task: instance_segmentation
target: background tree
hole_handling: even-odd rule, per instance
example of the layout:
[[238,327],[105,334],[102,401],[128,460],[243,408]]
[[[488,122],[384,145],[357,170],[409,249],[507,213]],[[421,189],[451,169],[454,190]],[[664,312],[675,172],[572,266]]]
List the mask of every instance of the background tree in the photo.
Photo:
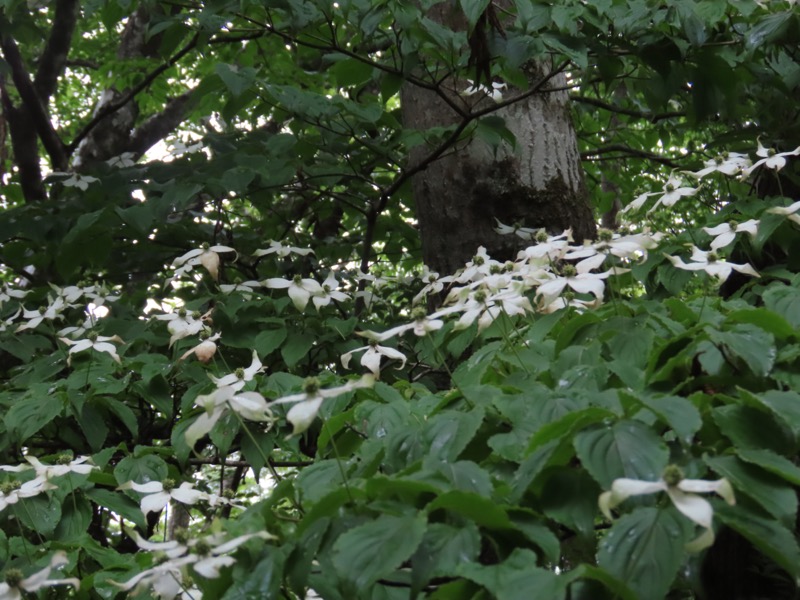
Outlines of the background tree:
[[[40,2],[0,1],[2,207],[0,225],[0,554],[7,590],[32,592],[61,579],[87,596],[305,597],[311,588],[326,598],[567,598],[795,597],[800,553],[796,537],[800,398],[797,393],[798,301],[798,16],[791,2],[647,0],[493,3],[487,0],[444,3],[286,1],[138,2],[117,0]],[[599,214],[620,227],[590,240]],[[168,526],[169,514],[186,510],[188,533]],[[747,556],[748,568],[727,568],[734,556]],[[585,245],[559,235],[568,226]]]

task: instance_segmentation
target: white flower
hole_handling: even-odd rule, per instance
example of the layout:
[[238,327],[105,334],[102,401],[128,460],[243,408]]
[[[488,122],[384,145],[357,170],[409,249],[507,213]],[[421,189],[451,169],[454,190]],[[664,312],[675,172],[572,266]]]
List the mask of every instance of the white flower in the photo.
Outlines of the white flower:
[[711,250],[716,250],[727,246],[734,240],[736,233],[746,232],[752,237],[756,237],[759,220],[752,219],[742,223],[723,223],[714,227],[704,227],[703,230],[714,238],[710,245]]
[[365,351],[361,359],[360,364],[371,371],[377,379],[380,374],[380,367],[381,357],[385,357],[389,359],[395,359],[402,362],[396,369],[402,369],[405,365],[407,359],[403,353],[395,349],[379,345],[376,341],[372,341],[366,346],[360,347],[345,353],[341,357],[341,362],[344,368],[349,368],[349,363],[354,353]]
[[501,235],[508,235],[513,234],[526,241],[533,241],[539,230],[531,228],[527,228],[517,224],[511,225],[506,225],[499,221],[499,219],[495,218],[497,224],[494,230]]
[[622,478],[614,480],[610,491],[601,494],[598,501],[600,509],[607,518],[613,518],[610,511],[631,496],[662,492],[666,492],[677,509],[692,521],[706,530],[699,537],[687,545],[687,551],[697,552],[713,544],[714,536],[712,527],[713,509],[709,502],[695,494],[715,492],[731,505],[735,504],[734,492],[729,482],[725,478],[715,481],[684,479],[681,470],[673,465],[666,469],[663,478],[653,482]]
[[767,210],[767,213],[777,214],[785,216],[790,220],[800,225],[800,214],[797,213],[800,211],[800,201],[798,201],[786,207],[774,207]]
[[800,155],[800,146],[792,151],[778,153],[773,149],[764,147],[759,140],[756,155],[762,158],[744,171],[744,175],[749,175],[762,165],[767,168],[779,171],[786,165],[786,156],[795,156]]
[[261,283],[253,280],[249,280],[247,281],[239,282],[232,284],[220,284],[220,290],[225,293],[240,292],[245,298],[249,299],[256,290],[256,288],[261,287]]
[[312,296],[312,302],[318,310],[323,306],[327,306],[333,300],[339,302],[348,301],[351,297],[343,292],[338,291],[339,284],[332,270],[321,285],[321,291]]
[[543,261],[550,262],[561,258],[572,240],[572,233],[570,229],[557,236],[550,236],[544,229],[540,229],[535,233],[534,240],[538,243],[523,250],[518,253],[517,260],[535,264],[539,264]]
[[454,330],[467,329],[477,318],[478,322],[478,330],[481,331],[490,325],[499,315],[504,313],[510,316],[521,315],[533,310],[529,300],[524,294],[522,284],[518,282],[514,282],[509,288],[501,292],[490,294],[483,288],[470,293],[464,303],[453,307],[464,313],[454,325]]
[[195,266],[200,264],[210,273],[214,280],[218,280],[218,272],[220,261],[219,253],[228,252],[235,252],[235,250],[227,246],[219,245],[210,246],[205,244],[200,248],[194,249],[175,259],[172,264],[177,270],[175,275],[176,277],[188,270],[181,268]]
[[28,319],[28,322],[21,325],[17,328],[17,332],[27,329],[34,329],[45,320],[54,320],[60,317],[62,313],[68,306],[62,297],[58,297],[47,306],[43,306],[36,310],[28,310],[23,308],[23,318]]
[[56,489],[57,487],[44,478],[38,477],[29,481],[22,483],[15,480],[7,481],[0,485],[0,512],[4,511],[7,507],[15,504],[22,499],[36,496],[46,491]]
[[[84,191],[88,189],[90,183],[99,181],[99,179],[90,176],[74,173],[60,182],[66,187],[76,187],[81,190]],[[66,175],[66,173],[54,172],[53,175]]]
[[105,162],[111,167],[120,168],[124,168],[134,166],[135,162],[134,158],[135,154],[132,152],[124,152],[118,156],[113,157]]
[[68,354],[68,365],[71,364],[72,354],[89,349],[93,349],[98,352],[103,352],[108,354],[118,363],[122,362],[116,351],[116,347],[109,342],[123,343],[122,339],[116,335],[110,337],[106,336],[96,336],[92,334],[89,338],[76,341],[65,337],[58,338],[70,347]]
[[469,87],[462,92],[462,95],[467,96],[473,95],[479,93],[486,95],[496,102],[500,102],[503,97],[501,90],[507,89],[507,83],[492,82],[491,88],[488,87],[481,84],[476,86],[473,81],[468,79]]
[[[621,258],[632,259],[647,258],[647,250],[657,247],[664,235],[663,233],[651,234],[647,231],[638,234],[622,235],[614,233],[606,229],[599,229],[598,234],[598,239],[579,248],[572,248],[562,256],[566,260],[584,259],[601,254],[605,256],[610,254]],[[603,261],[599,261],[593,268],[598,268]]]
[[664,193],[647,213],[653,212],[659,206],[663,204],[666,207],[672,207],[677,201],[686,196],[693,196],[699,191],[700,187],[694,187],[684,186],[682,180],[674,175],[671,175],[663,187]]
[[591,294],[600,301],[603,300],[605,285],[603,280],[615,272],[611,270],[601,273],[591,273],[592,264],[584,262],[577,265],[564,265],[561,270],[561,274],[542,284],[537,288],[536,295],[542,305],[549,305],[568,287],[578,293]]
[[312,296],[324,293],[322,286],[316,281],[312,279],[304,278],[299,275],[295,275],[290,281],[282,278],[271,278],[264,281],[263,285],[268,288],[279,289],[288,289],[288,294],[296,308],[302,312]]
[[268,406],[287,403],[297,403],[287,412],[287,419],[293,426],[293,431],[291,435],[296,435],[306,430],[314,420],[324,399],[338,396],[362,387],[371,387],[374,383],[374,376],[366,375],[361,378],[338,387],[325,389],[320,388],[319,380],[315,378],[307,378],[304,383],[304,392],[283,397],[270,402]]
[[274,240],[270,240],[270,247],[266,249],[262,249],[256,250],[252,255],[256,257],[261,257],[266,255],[273,254],[281,258],[285,258],[291,254],[296,254],[304,256],[314,252],[311,249],[294,247]]
[[98,467],[88,463],[90,457],[86,456],[82,456],[72,460],[69,455],[65,455],[62,460],[60,456],[56,465],[46,465],[42,463],[36,457],[26,454],[25,459],[35,469],[36,477],[47,479],[65,475],[69,473],[74,473],[82,475],[86,475]]
[[195,354],[196,358],[203,363],[207,363],[212,359],[216,352],[217,348],[216,341],[222,336],[219,332],[199,342],[196,346],[195,346],[185,352],[178,360],[181,361],[185,359],[193,353]]
[[750,166],[751,162],[747,156],[739,153],[731,152],[723,152],[712,159],[704,161],[704,168],[699,171],[690,174],[698,178],[701,178],[712,173],[717,172],[730,176],[737,175],[741,173]]
[[24,298],[26,295],[30,293],[30,290],[23,290],[13,289],[9,287],[6,283],[0,291],[0,307],[13,298],[18,299]]
[[761,277],[750,264],[737,264],[729,263],[721,259],[717,253],[713,251],[703,251],[693,246],[693,251],[691,257],[692,263],[685,263],[679,258],[665,255],[675,267],[685,270],[694,271],[704,271],[711,276],[715,278],[721,283],[727,280],[733,270],[748,275],[756,277]]
[[7,570],[5,574],[5,581],[0,584],[0,600],[19,600],[23,599],[23,593],[34,593],[44,588],[59,585],[71,585],[77,590],[80,584],[79,580],[75,578],[57,579],[49,579],[51,570],[68,563],[65,552],[59,551],[54,554],[50,561],[49,565],[40,571],[23,579],[22,573],[16,570]]
[[154,319],[168,321],[167,328],[172,335],[169,343],[170,347],[177,341],[186,337],[197,334],[203,330],[206,322],[211,320],[211,310],[202,315],[197,312],[190,312],[182,308],[174,312],[154,316]]
[[184,504],[192,505],[204,498],[205,493],[194,489],[191,482],[182,482],[179,487],[175,487],[175,482],[171,479],[166,479],[162,481],[152,481],[142,484],[130,481],[123,484],[117,489],[124,490],[130,489],[147,495],[143,496],[140,504],[142,512],[146,515],[152,512],[161,511],[171,499]]
[[263,370],[263,366],[259,359],[255,350],[253,349],[251,365],[246,368],[242,368],[238,369],[234,372],[219,378],[212,375],[210,376],[218,388],[229,386],[236,391],[240,390],[244,387],[246,382],[251,381],[255,375]]
[[197,396],[195,404],[205,409],[187,429],[185,434],[187,443],[191,448],[203,436],[208,433],[222,416],[230,410],[249,420],[262,422],[271,421],[273,417],[265,400],[262,395],[256,392],[239,392],[232,386],[217,388],[212,394]]
[[179,535],[180,539],[161,543],[147,541],[134,533],[134,540],[142,550],[162,552],[170,559],[136,575],[124,583],[114,583],[125,592],[135,588],[137,594],[142,588],[150,587],[157,597],[165,599],[175,598],[184,590],[185,568],[190,565],[197,574],[210,579],[219,577],[221,567],[233,565],[236,561],[232,556],[225,556],[252,538],[273,539],[275,537],[264,531],[256,533],[244,535],[225,541],[224,534],[215,534],[199,538],[189,539],[184,531]]

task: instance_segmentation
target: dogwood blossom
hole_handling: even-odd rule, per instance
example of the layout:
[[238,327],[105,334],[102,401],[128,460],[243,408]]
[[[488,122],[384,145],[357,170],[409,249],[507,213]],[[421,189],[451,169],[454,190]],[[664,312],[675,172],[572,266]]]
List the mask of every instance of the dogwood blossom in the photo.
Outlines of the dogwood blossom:
[[256,375],[263,370],[263,366],[258,357],[257,352],[253,349],[251,365],[249,367],[236,369],[234,372],[219,378],[212,375],[210,376],[218,388],[229,386],[236,391],[241,390],[247,382],[251,381]]
[[69,306],[62,297],[58,297],[51,301],[49,305],[40,307],[36,310],[23,309],[23,318],[29,321],[20,325],[16,331],[19,332],[28,329],[33,329],[46,320],[54,320],[61,317],[61,313]]
[[0,288],[0,309],[7,302],[12,299],[21,299],[31,292],[28,290],[22,290],[10,288],[6,283],[1,290]]
[[344,292],[338,291],[339,283],[336,278],[335,274],[331,271],[321,285],[321,291],[313,295],[311,299],[314,305],[318,310],[323,306],[329,305],[331,301],[343,302],[349,300],[350,296]]
[[171,499],[184,504],[193,505],[204,498],[205,492],[193,489],[193,484],[185,481],[175,488],[175,481],[169,478],[162,481],[151,481],[141,484],[129,480],[117,488],[123,490],[131,489],[146,495],[141,498],[140,507],[145,516],[152,512],[162,511]]
[[83,456],[73,459],[68,453],[58,457],[56,464],[52,465],[43,464],[37,457],[29,455],[24,456],[26,460],[35,470],[36,476],[39,478],[49,479],[73,473],[81,475],[87,475],[93,470],[99,468],[88,462],[91,457]]
[[471,80],[468,79],[469,87],[462,92],[462,95],[469,96],[476,94],[484,94],[496,102],[500,102],[502,100],[503,96],[502,90],[507,89],[507,83],[492,82],[491,87],[485,86],[481,84],[477,85]]
[[540,301],[542,305],[550,305],[567,287],[578,293],[590,294],[602,302],[605,286],[604,280],[615,272],[611,270],[601,273],[591,272],[592,265],[588,263],[574,265],[568,264],[563,266],[559,275],[554,275],[552,279],[540,285],[536,292],[536,296]]
[[690,174],[698,178],[702,178],[712,173],[717,172],[730,176],[741,174],[746,169],[751,165],[750,158],[743,154],[732,152],[723,152],[709,160],[704,161],[704,168],[696,172]]
[[296,275],[290,280],[279,278],[271,278],[264,281],[263,285],[268,288],[281,289],[288,289],[288,294],[297,310],[302,312],[312,296],[324,293],[322,286],[316,280],[304,278],[300,275]]
[[404,367],[407,359],[403,353],[393,348],[379,345],[376,341],[372,340],[368,345],[357,348],[342,354],[340,358],[343,367],[347,369],[353,354],[358,352],[365,351],[359,363],[372,372],[376,378],[380,376],[380,363],[382,357],[401,361],[401,364],[396,368],[401,369]]
[[254,252],[253,256],[258,257],[262,257],[270,254],[274,254],[281,258],[285,258],[291,254],[295,254],[303,256],[314,253],[312,249],[295,247],[273,240],[269,240],[270,247],[266,249],[259,249]]
[[178,360],[180,361],[184,360],[193,353],[194,353],[197,359],[204,363],[208,363],[212,359],[216,352],[217,348],[216,342],[221,336],[220,332],[202,340],[195,346],[186,351]]
[[218,280],[219,276],[218,271],[220,263],[219,253],[236,252],[233,248],[221,245],[212,245],[204,244],[199,248],[191,250],[173,261],[172,265],[176,270],[174,277],[177,277],[191,270],[191,267],[200,264],[210,273],[214,280]]
[[351,381],[341,386],[326,389],[322,389],[317,378],[311,377],[306,379],[303,386],[303,392],[279,398],[270,402],[269,406],[288,403],[296,403],[288,412],[286,418],[293,426],[293,431],[291,435],[296,435],[305,431],[316,417],[323,401],[327,398],[336,397],[360,388],[371,387],[376,379],[370,375],[364,375],[358,380]]
[[788,219],[799,225],[800,225],[800,214],[797,213],[800,211],[800,201],[798,201],[786,207],[774,207],[767,210],[767,213],[783,215]]
[[227,555],[251,539],[258,538],[267,540],[275,537],[264,531],[240,536],[226,541],[224,534],[219,533],[197,538],[190,538],[186,531],[177,531],[176,539],[165,542],[148,542],[135,533],[133,538],[141,550],[163,553],[169,559],[136,575],[124,583],[115,583],[123,592],[132,590],[137,593],[149,587],[158,598],[171,599],[181,594],[185,587],[184,582],[188,580],[186,568],[190,566],[194,572],[208,579],[214,579],[220,576],[220,568],[235,564],[236,558]]
[[751,219],[742,223],[731,222],[727,223],[723,223],[714,227],[704,227],[703,231],[714,237],[710,245],[711,250],[716,250],[726,247],[734,240],[737,233],[746,232],[752,237],[756,237],[759,221],[755,219]]
[[663,187],[664,192],[648,212],[648,214],[653,212],[657,208],[662,205],[669,208],[676,204],[681,198],[694,195],[699,191],[700,187],[696,187],[686,186],[680,178],[672,174]]
[[171,335],[169,344],[170,348],[177,341],[184,338],[201,332],[205,327],[205,323],[211,320],[211,310],[201,315],[198,311],[191,312],[183,308],[173,312],[154,316],[156,320],[167,321],[167,328]]
[[632,496],[662,492],[666,492],[675,507],[693,522],[706,530],[686,547],[688,551],[697,552],[713,544],[714,536],[712,527],[713,509],[710,503],[696,494],[701,493],[716,493],[731,505],[735,504],[734,492],[729,482],[725,478],[715,481],[684,479],[682,471],[677,466],[669,466],[665,471],[663,477],[657,481],[643,481],[625,478],[616,479],[612,484],[611,490],[601,494],[598,500],[599,507],[607,518],[612,519],[611,510]]
[[265,422],[273,419],[272,414],[263,396],[256,392],[238,392],[232,385],[218,388],[210,394],[198,396],[195,401],[196,405],[205,409],[187,429],[185,434],[187,443],[191,448],[204,435],[208,433],[225,413],[232,411],[251,421]]
[[72,355],[85,350],[92,349],[98,352],[103,352],[108,354],[118,363],[122,362],[116,351],[116,347],[110,342],[123,343],[123,341],[118,335],[110,336],[100,336],[92,333],[89,337],[84,339],[75,341],[65,337],[58,338],[70,347],[68,354],[68,358],[67,365],[71,364]]
[[761,277],[750,264],[736,264],[725,261],[714,251],[703,251],[696,247],[692,246],[693,251],[691,257],[692,263],[684,263],[681,258],[665,255],[675,267],[685,270],[694,271],[704,271],[708,274],[716,279],[721,283],[727,280],[730,275],[734,270],[743,274],[750,275],[756,277]]
[[11,480],[0,484],[0,512],[4,511],[7,507],[16,504],[22,499],[36,496],[46,491],[56,489],[57,487],[44,478],[38,477],[22,483],[17,480]]
[[766,168],[778,171],[782,169],[786,163],[786,157],[800,155],[800,146],[791,151],[777,153],[774,149],[764,147],[759,139],[758,144],[757,156],[763,157],[744,171],[745,175],[749,175],[759,167],[763,165]]
[[41,589],[58,585],[70,585],[77,590],[80,586],[79,580],[75,578],[49,579],[52,570],[68,563],[65,553],[60,551],[55,553],[46,567],[39,571],[27,577],[23,576],[22,572],[16,569],[10,569],[5,572],[5,579],[0,585],[0,600],[21,600],[26,594],[37,592]]

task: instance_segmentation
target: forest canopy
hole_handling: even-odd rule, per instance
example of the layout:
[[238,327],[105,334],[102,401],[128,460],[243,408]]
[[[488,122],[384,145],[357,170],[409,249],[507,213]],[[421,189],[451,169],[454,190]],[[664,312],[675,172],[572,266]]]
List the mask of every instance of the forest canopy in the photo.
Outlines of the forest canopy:
[[800,433],[800,18],[794,1],[516,0],[403,1],[399,0],[0,1],[0,597],[138,598],[514,599],[705,599],[796,598],[800,570],[797,517]]

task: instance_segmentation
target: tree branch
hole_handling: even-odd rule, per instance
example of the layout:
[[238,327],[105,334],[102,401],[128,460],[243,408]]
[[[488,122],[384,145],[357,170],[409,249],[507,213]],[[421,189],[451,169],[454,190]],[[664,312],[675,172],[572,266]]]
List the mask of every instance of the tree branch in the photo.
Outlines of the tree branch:
[[183,120],[185,115],[185,110],[194,92],[194,88],[168,101],[163,111],[150,117],[134,130],[129,143],[125,151],[132,152],[138,159],[151,147],[171,133]]
[[678,111],[659,113],[650,113],[624,108],[610,104],[594,98],[583,96],[571,95],[570,99],[577,102],[594,106],[617,114],[621,114],[649,121],[653,123],[666,119],[686,116],[686,113]]
[[44,51],[38,62],[38,66],[34,81],[34,86],[42,103],[46,105],[48,98],[55,93],[58,78],[63,72],[71,45],[72,36],[77,22],[79,5],[78,0],[57,0],[54,17],[48,41]]
[[14,157],[14,162],[18,170],[20,184],[25,200],[29,202],[47,200],[47,193],[43,183],[39,157],[38,138],[29,114],[24,108],[14,107],[2,82],[0,82],[0,92],[4,117],[9,129]]
[[65,170],[67,166],[67,156],[64,146],[53,127],[46,110],[35,88],[25,67],[16,43],[10,36],[1,36],[0,43],[4,57],[11,69],[13,81],[22,100],[24,108],[31,118],[38,134],[49,156],[54,170]]
[[132,88],[118,100],[110,103],[102,107],[86,126],[81,130],[67,147],[67,153],[72,154],[84,138],[88,136],[95,127],[108,117],[122,108],[137,95],[148,87],[160,75],[175,64],[195,47],[199,39],[199,34],[195,34],[188,43],[167,61],[155,69],[150,73],[138,84]]
[[618,156],[599,158],[602,155],[615,152],[648,160],[667,166],[674,169],[681,168],[681,165],[677,163],[672,159],[649,152],[631,148],[622,144],[613,144],[583,152],[580,155],[582,160],[610,160],[622,158]]

